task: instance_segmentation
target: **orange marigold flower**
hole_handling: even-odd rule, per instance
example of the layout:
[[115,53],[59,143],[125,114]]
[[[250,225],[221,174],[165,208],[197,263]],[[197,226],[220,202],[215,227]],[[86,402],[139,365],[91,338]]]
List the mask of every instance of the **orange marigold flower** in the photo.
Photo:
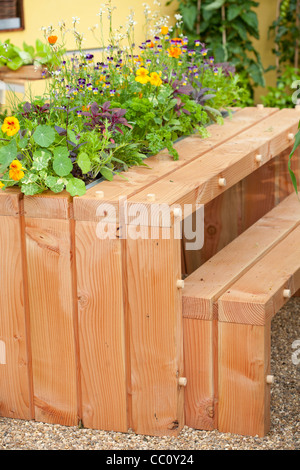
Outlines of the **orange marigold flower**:
[[161,77],[161,73],[153,72],[150,75],[150,83],[155,86],[160,86],[162,83]]
[[14,161],[10,164],[9,177],[15,181],[17,181],[21,180],[24,176],[24,171],[23,173],[24,168],[22,166],[21,162],[18,160],[12,160]]
[[173,46],[169,49],[168,50],[169,56],[175,58],[179,58],[182,53],[182,50],[178,47],[173,47]]
[[57,41],[58,37],[54,35],[52,35],[48,37],[48,41],[50,45],[54,45]]
[[1,128],[2,132],[7,134],[8,136],[12,136],[16,134],[19,131],[20,127],[18,119],[15,117],[11,116],[5,118],[3,124]]
[[166,26],[162,26],[161,29],[161,34],[166,35],[168,34],[169,30],[170,29]]

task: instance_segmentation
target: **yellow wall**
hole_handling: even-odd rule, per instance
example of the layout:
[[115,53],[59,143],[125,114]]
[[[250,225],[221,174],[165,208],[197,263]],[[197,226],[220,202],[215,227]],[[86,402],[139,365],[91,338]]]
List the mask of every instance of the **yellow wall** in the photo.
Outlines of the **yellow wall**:
[[[276,10],[277,0],[261,0],[258,7],[255,10],[258,16],[260,35],[260,40],[253,40],[253,45],[260,54],[264,68],[266,68],[271,65],[275,65],[275,56],[272,52],[273,47],[274,49],[273,34],[268,39],[268,30],[273,21],[276,19]],[[276,86],[276,75],[274,71],[270,71],[265,74],[266,86]],[[255,91],[255,101],[260,103],[260,96],[267,94],[267,88],[258,87]]]
[[[0,33],[0,41],[4,41],[9,37],[13,43],[20,47],[24,41],[28,44],[33,45],[37,37],[43,40],[42,26],[48,27],[51,23],[56,29],[59,21],[64,20],[69,28],[72,28],[72,17],[79,17],[80,21],[77,27],[78,31],[85,35],[84,48],[93,48],[99,46],[92,33],[88,29],[98,23],[99,25],[99,16],[97,16],[101,5],[107,2],[104,0],[24,0],[25,31],[6,32]],[[147,3],[153,12],[159,8],[154,5],[154,0],[113,0],[112,4],[118,8],[113,13],[113,27],[116,28],[121,24],[125,24],[131,8],[135,11],[136,30],[136,43],[138,44],[144,40],[143,29],[145,22],[143,3]],[[169,14],[173,20],[173,14],[176,8],[176,1],[169,7],[165,6],[166,0],[161,0],[161,11],[163,15]],[[71,34],[68,34],[67,49],[75,49],[75,45]],[[105,14],[103,17],[106,21],[107,27],[107,18]]]

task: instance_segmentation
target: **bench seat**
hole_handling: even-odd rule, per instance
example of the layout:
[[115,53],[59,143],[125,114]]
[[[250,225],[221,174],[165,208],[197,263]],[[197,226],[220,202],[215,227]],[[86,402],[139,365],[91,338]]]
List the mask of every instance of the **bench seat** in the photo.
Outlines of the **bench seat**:
[[295,193],[291,194],[273,209],[199,268],[186,279],[183,295],[184,351],[187,385],[185,393],[185,405],[186,425],[198,429],[218,429],[223,432],[263,436],[268,432],[270,425],[270,365],[271,342],[270,338],[271,320],[278,311],[300,287],[300,203]]

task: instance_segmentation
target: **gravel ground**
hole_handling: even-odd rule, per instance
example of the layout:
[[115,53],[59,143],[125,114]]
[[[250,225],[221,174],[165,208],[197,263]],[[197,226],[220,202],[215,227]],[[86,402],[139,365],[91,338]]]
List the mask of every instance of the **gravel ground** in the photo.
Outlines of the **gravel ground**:
[[[300,450],[299,397],[300,352],[292,347],[293,342],[300,339],[300,298],[292,298],[275,317],[272,322],[272,347],[271,370],[275,378],[271,393],[271,432],[265,437],[244,437],[232,434],[223,434],[216,431],[200,431],[185,427],[177,438],[141,436],[130,433],[126,434],[100,431],[40,423],[0,418],[0,450],[108,450],[112,451],[133,450],[177,450],[185,451],[208,450]],[[294,361],[291,359],[294,352]]]

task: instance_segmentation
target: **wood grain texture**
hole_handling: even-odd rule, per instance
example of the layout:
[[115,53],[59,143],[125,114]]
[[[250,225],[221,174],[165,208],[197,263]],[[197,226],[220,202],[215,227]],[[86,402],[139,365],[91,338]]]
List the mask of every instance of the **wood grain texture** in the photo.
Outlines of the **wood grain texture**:
[[63,220],[25,218],[27,256],[28,290],[30,314],[35,415],[36,420],[55,424],[72,425],[78,425],[77,368],[77,355],[74,331],[74,314],[72,268],[71,221]]
[[184,318],[183,322],[184,334],[184,361],[185,375],[187,379],[187,385],[185,391],[185,421],[186,425],[195,429],[210,430],[216,429],[215,410],[215,393],[216,395],[214,376],[213,335],[213,321]]
[[76,253],[78,288],[79,322],[80,356],[82,387],[82,419],[85,427],[91,428],[124,432],[128,431],[127,406],[126,357],[125,316],[124,318],[121,240],[117,239],[100,239],[97,235],[97,224],[93,222],[76,222]]
[[190,317],[213,320],[214,304],[218,299],[226,290],[255,264],[253,271],[255,273],[257,262],[270,250],[281,241],[299,225],[300,221],[300,205],[296,194],[291,194],[278,205],[210,259],[193,273],[185,279],[185,287],[183,293],[183,316]]
[[[259,260],[224,293],[218,300],[218,307],[219,321],[224,322],[258,325],[263,325],[273,317],[278,311],[288,300],[283,295],[283,289],[290,289],[292,296],[300,287],[300,247],[299,243],[300,235],[300,227],[297,227]],[[300,212],[300,203],[298,211]]]
[[[24,282],[24,265],[21,218],[13,216],[0,216],[0,256],[1,260],[0,281],[0,340],[1,344],[0,377],[0,416],[28,420],[33,418],[31,362],[29,331],[29,321],[26,300],[26,294]],[[14,213],[17,206],[8,204]]]
[[184,421],[184,389],[178,385],[178,378],[183,376],[183,336],[181,306],[181,293],[176,284],[181,277],[180,240],[174,240],[174,235],[170,234],[170,239],[161,239],[161,233],[158,239],[144,238],[134,239],[128,236],[127,243],[128,297],[128,309],[130,321],[131,386],[132,425],[135,432],[139,434],[162,435],[177,435],[183,427]]
[[270,321],[264,326],[235,324],[231,323],[219,323],[219,365],[218,431],[226,433],[231,433],[249,436],[265,436],[270,428],[270,386],[266,382],[266,377],[270,372],[270,354],[271,344]]

